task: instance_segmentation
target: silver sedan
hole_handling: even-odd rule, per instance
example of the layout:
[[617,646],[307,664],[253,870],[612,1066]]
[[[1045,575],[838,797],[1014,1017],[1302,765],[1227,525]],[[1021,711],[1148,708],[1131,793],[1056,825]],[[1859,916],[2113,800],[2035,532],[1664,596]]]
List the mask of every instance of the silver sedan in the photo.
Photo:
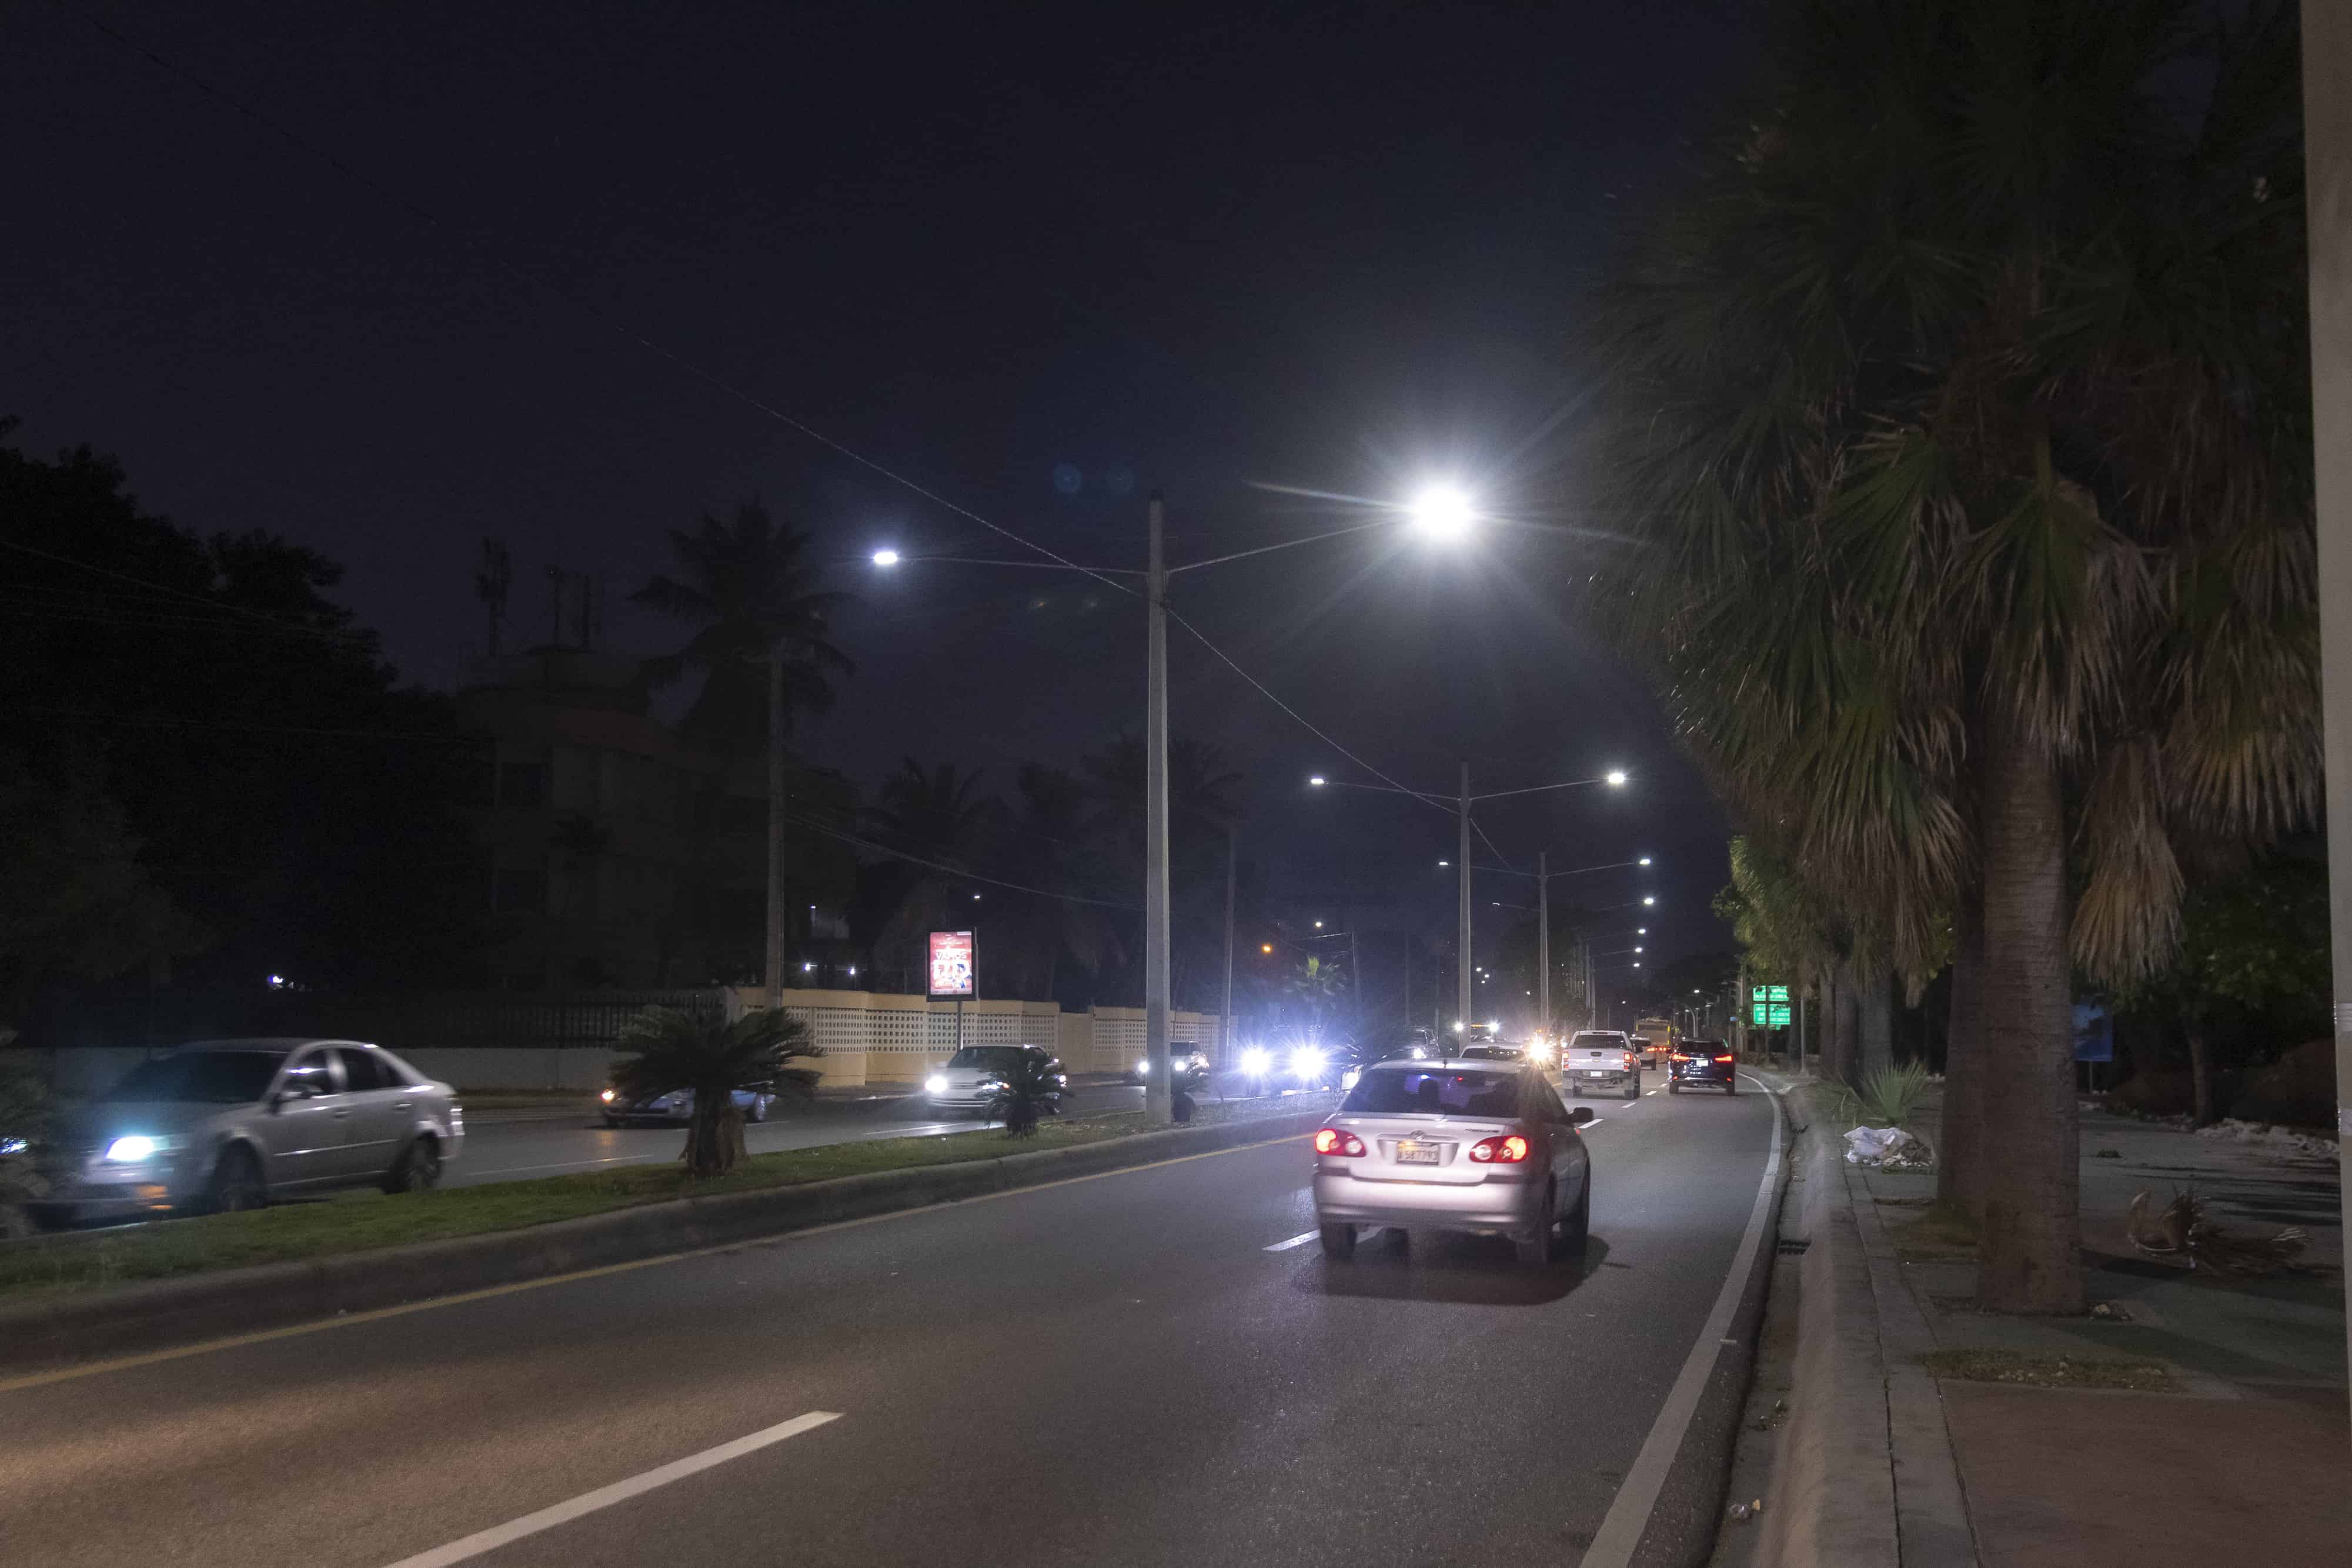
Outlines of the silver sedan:
[[368,1184],[396,1192],[434,1186],[463,1142],[463,1113],[451,1086],[430,1080],[388,1051],[359,1041],[257,1039],[202,1042],[143,1062],[70,1120],[66,1135],[45,1156],[51,1191],[37,1207],[46,1218],[73,1220],[258,1207],[278,1197]]
[[1540,1070],[1528,1064],[1455,1061],[1388,1061],[1366,1068],[1340,1106],[1315,1135],[1313,1189],[1322,1247],[1334,1259],[1352,1258],[1359,1226],[1441,1229],[1510,1237],[1523,1263],[1547,1263],[1559,1248],[1581,1252],[1588,1231],[1591,1185],[1589,1155],[1577,1128],[1592,1115],[1581,1107],[1571,1115]]

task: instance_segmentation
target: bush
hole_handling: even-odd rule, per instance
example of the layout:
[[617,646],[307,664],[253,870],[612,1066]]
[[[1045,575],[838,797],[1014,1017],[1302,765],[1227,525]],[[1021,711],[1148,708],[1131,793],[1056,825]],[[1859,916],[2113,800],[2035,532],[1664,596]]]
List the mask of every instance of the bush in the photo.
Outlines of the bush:
[[2333,1130],[2337,1102],[2333,1040],[2322,1039],[2306,1042],[2284,1054],[2276,1062],[2252,1074],[2230,1106],[2229,1114],[2235,1119]]
[[1834,1087],[1834,1113],[1841,1124],[1908,1128],[1916,1119],[1933,1087],[1932,1077],[1924,1066],[1914,1062],[1875,1071],[1858,1092],[1842,1085]]

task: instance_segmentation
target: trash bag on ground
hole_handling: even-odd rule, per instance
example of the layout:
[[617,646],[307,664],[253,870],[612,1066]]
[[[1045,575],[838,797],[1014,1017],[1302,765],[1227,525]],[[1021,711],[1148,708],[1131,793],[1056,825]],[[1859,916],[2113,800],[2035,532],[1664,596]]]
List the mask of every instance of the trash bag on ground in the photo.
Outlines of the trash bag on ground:
[[1845,1157],[1848,1163],[1867,1166],[1910,1166],[1919,1162],[1926,1154],[1925,1145],[1912,1134],[1903,1129],[1858,1126],[1844,1134],[1847,1149]]

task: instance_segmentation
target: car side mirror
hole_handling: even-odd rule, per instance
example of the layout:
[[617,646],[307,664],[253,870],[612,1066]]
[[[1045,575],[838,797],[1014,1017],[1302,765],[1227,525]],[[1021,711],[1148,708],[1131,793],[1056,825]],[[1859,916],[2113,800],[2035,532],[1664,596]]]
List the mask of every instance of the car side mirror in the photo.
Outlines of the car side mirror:
[[1570,1119],[1573,1124],[1580,1126],[1589,1124],[1595,1119],[1595,1113],[1588,1106],[1578,1106],[1570,1113]]

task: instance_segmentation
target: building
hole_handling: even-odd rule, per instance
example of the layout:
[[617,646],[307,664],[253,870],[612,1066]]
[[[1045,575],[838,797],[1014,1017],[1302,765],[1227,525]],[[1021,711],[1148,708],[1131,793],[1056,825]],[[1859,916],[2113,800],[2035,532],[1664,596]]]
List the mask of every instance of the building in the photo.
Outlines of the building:
[[[457,695],[461,721],[485,740],[488,776],[474,830],[487,862],[483,887],[494,930],[493,972],[509,989],[651,988],[751,982],[759,977],[764,939],[767,809],[764,769],[755,763],[729,763],[687,746],[674,728],[654,716],[639,661],[593,648],[546,645],[476,662]],[[807,843],[788,846],[787,865],[797,868],[793,969],[824,980],[849,964],[835,857]]]

